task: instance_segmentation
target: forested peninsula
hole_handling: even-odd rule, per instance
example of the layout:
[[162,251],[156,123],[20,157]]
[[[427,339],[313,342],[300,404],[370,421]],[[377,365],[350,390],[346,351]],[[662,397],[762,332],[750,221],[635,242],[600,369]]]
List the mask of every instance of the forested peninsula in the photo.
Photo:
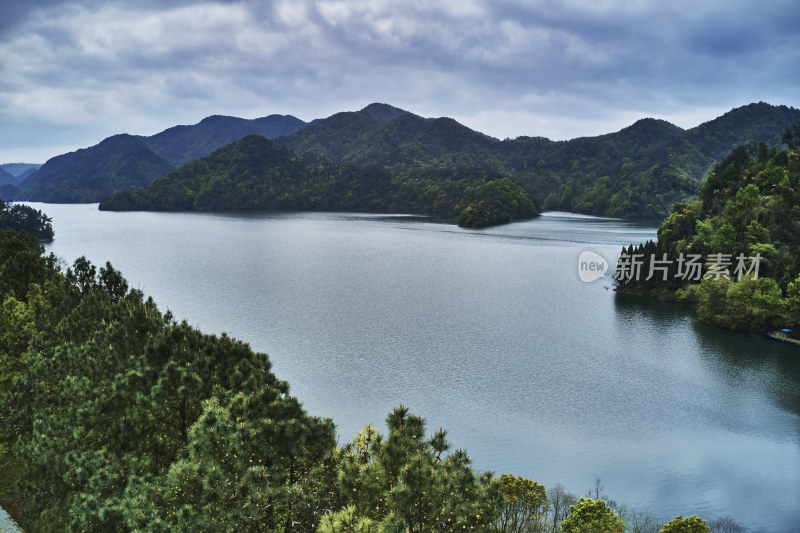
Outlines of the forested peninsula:
[[539,214],[539,206],[527,191],[499,173],[475,167],[463,167],[455,169],[424,169],[400,171],[378,167],[349,165],[341,163],[311,163],[298,156],[287,147],[257,135],[252,135],[217,150],[207,157],[195,160],[157,180],[145,189],[117,192],[99,204],[101,210],[210,211],[229,210],[287,210],[397,212],[437,216],[470,227],[483,227],[532,217]]
[[[424,419],[400,405],[388,415],[384,432],[367,424],[351,441],[338,445],[333,421],[308,414],[285,382],[273,373],[269,357],[228,336],[208,335],[162,311],[140,291],[132,288],[110,263],[98,268],[82,257],[68,267],[43,249],[38,238],[20,229],[0,229],[0,502],[27,532],[183,531],[370,532],[381,533],[414,531],[547,532],[630,529],[641,532],[718,531],[739,525],[724,516],[708,523],[694,515],[662,523],[644,511],[631,509],[606,497],[598,480],[588,495],[580,499],[557,485],[548,488],[521,476],[476,471],[465,451],[453,447],[443,428],[429,433]],[[37,213],[42,224],[49,224],[47,216]]]
[[685,303],[693,308],[700,319],[711,324],[733,329],[763,332],[779,329],[790,329],[796,337],[800,326],[800,128],[796,125],[783,136],[789,150],[772,149],[764,142],[737,148],[716,166],[705,181],[698,199],[677,205],[659,228],[656,240],[623,249],[617,266],[617,292],[644,294]]

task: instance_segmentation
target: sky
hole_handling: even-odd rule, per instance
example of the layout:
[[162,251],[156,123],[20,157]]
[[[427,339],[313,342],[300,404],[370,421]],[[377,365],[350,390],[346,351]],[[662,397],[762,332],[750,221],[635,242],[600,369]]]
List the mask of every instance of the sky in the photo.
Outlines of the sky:
[[661,118],[688,129],[737,107],[758,101],[800,107],[800,3],[795,0],[428,0],[169,0],[0,0],[0,162],[42,163],[51,157],[92,145],[115,133],[151,135],[177,124],[194,124],[212,114],[250,118],[283,113],[308,121],[343,111],[355,111],[373,102],[387,103],[426,117],[450,116],[471,128],[501,139],[526,135],[560,140],[615,132],[643,117]]

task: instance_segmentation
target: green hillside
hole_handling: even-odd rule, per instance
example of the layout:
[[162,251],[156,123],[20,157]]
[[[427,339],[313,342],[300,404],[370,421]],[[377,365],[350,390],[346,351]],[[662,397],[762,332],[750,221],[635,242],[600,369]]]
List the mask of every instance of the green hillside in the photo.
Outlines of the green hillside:
[[131,135],[121,134],[106,139],[96,146],[52,158],[19,185],[19,191],[16,199],[60,203],[76,203],[97,202],[116,191],[145,186],[154,179],[173,169],[172,165],[154,153],[139,139]]
[[457,220],[461,225],[479,227],[535,216],[539,212],[535,202],[522,188],[498,173],[472,167],[442,170],[434,169],[416,169],[410,172],[338,163],[309,162],[298,156],[287,147],[259,136],[250,136],[216,151],[206,158],[195,160],[140,190],[118,192],[100,204],[100,208],[106,210],[321,210],[419,213]]
[[455,168],[463,166],[477,166],[500,171],[502,166],[495,153],[497,140],[470,129],[449,118],[427,119],[408,113],[380,120],[376,120],[363,112],[343,112],[312,124],[290,136],[276,140],[288,146],[303,157],[312,160],[407,169],[412,168]]
[[371,120],[361,112],[340,113],[323,120],[317,121],[287,137],[277,139],[309,160],[385,166],[395,169],[457,168],[468,164],[506,174],[543,202],[544,208],[622,217],[664,218],[675,204],[696,196],[706,173],[736,145],[764,139],[771,145],[780,145],[780,132],[800,121],[800,110],[759,103],[735,109],[716,119],[687,131],[662,120],[644,119],[616,133],[557,142],[542,138],[522,137],[500,141],[472,130],[449,118],[427,119],[408,113],[382,120]]
[[273,115],[252,120],[233,117],[211,116],[192,126],[176,126],[149,137],[140,137],[123,134],[108,138],[95,146],[53,158],[33,172],[8,183],[19,183],[18,189],[8,188],[2,189],[8,199],[67,203],[80,202],[98,202],[116,191],[144,187],[156,179],[195,158],[202,157],[223,146],[251,134],[263,135],[270,138],[288,134],[304,126],[304,122],[290,116]]
[[176,126],[149,137],[142,137],[143,141],[148,147],[175,167],[181,166],[196,158],[204,157],[219,148],[252,134],[260,135],[270,139],[281,136],[288,135],[305,126],[304,122],[292,116],[270,115],[271,116],[250,120],[233,117],[211,116],[192,126]]

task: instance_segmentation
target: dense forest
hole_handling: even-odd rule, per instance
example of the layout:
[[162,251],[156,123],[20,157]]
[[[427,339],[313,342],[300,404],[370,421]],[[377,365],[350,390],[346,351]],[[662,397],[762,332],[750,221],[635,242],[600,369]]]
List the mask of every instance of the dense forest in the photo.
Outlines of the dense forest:
[[439,169],[476,166],[502,173],[521,185],[543,204],[543,208],[607,216],[663,219],[675,204],[697,196],[706,173],[736,145],[766,140],[770,146],[781,145],[781,132],[800,120],[800,109],[757,103],[736,109],[690,130],[684,130],[663,120],[643,119],[619,132],[558,142],[535,137],[498,140],[472,130],[449,118],[428,119],[393,108],[385,113],[387,120],[370,120],[361,113],[341,113],[309,125],[284,138],[277,138],[307,160],[381,166],[401,170],[427,168]]
[[617,266],[618,291],[644,293],[686,303],[695,309],[698,317],[707,322],[728,328],[758,331],[791,328],[796,336],[800,327],[800,147],[800,135],[796,128],[788,130],[783,140],[791,147],[787,152],[771,148],[764,142],[737,148],[715,167],[704,183],[698,199],[678,205],[659,227],[657,241],[624,248]]
[[402,172],[381,168],[306,161],[284,146],[253,134],[218,150],[207,157],[195,160],[140,190],[117,192],[99,205],[102,210],[162,210],[166,211],[213,210],[301,210],[399,212],[432,215],[455,221],[463,226],[482,227],[531,217],[538,214],[538,205],[524,189],[498,173],[473,167],[444,170],[431,169]]
[[108,263],[99,268],[81,257],[66,269],[53,254],[46,254],[38,239],[23,231],[0,229],[0,502],[27,531],[179,531],[378,532],[435,531],[538,532],[628,530],[639,532],[743,531],[733,520],[722,518],[708,524],[698,517],[678,517],[666,524],[610,500],[597,480],[594,491],[579,499],[558,484],[548,489],[533,480],[509,474],[475,471],[467,454],[449,443],[445,429],[428,433],[424,419],[400,405],[387,416],[385,433],[368,424],[348,443],[338,446],[333,421],[309,415],[287,385],[272,372],[269,357],[230,337],[205,334],[161,311]]
[[43,242],[52,240],[54,236],[51,219],[39,210],[26,205],[11,203],[7,203],[0,199],[0,230],[4,229],[8,229],[27,232]]

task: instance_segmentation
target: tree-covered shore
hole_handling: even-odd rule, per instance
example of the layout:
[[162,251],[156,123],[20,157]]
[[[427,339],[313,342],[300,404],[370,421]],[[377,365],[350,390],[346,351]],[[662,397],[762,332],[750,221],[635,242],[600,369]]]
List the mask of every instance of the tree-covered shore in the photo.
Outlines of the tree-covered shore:
[[617,267],[617,291],[650,295],[664,299],[672,299],[690,305],[702,321],[727,328],[761,332],[778,329],[791,329],[795,336],[800,329],[800,146],[800,135],[795,129],[787,131],[784,140],[790,145],[788,150],[771,149],[763,142],[750,146],[740,146],[714,168],[705,181],[699,199],[678,205],[659,227],[657,242],[652,241],[623,249]]

